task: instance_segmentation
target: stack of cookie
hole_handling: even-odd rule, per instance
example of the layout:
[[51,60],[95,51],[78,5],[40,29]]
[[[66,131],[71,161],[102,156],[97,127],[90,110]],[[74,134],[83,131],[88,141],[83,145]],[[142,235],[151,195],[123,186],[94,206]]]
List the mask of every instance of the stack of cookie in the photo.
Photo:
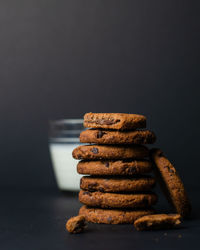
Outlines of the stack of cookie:
[[80,146],[74,149],[73,154],[73,158],[81,160],[76,167],[79,174],[90,175],[82,177],[80,184],[81,190],[79,194],[79,201],[85,205],[79,211],[79,215],[84,215],[87,221],[98,223],[114,224],[127,223],[132,223],[138,218],[142,216],[155,213],[152,207],[157,201],[157,196],[151,190],[155,184],[155,179],[147,174],[152,171],[152,165],[149,159],[149,152],[148,148],[140,144],[150,144],[154,143],[156,138],[154,133],[148,130],[143,130],[146,126],[146,119],[143,115],[114,113],[87,113],[84,117],[84,126],[91,129],[83,131],[80,135],[80,141],[83,143],[89,143],[89,145]]

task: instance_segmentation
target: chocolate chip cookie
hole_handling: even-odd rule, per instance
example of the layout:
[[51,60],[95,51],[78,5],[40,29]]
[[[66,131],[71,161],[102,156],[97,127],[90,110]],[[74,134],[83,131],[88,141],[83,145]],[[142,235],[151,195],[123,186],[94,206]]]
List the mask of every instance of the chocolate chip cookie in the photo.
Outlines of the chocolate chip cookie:
[[80,181],[80,188],[91,192],[96,191],[113,193],[114,192],[131,192],[135,193],[136,192],[149,191],[154,187],[155,183],[155,179],[152,177],[148,176],[144,176],[132,178],[128,178],[112,177],[113,178],[99,177],[88,176],[86,177],[82,177]]
[[145,230],[162,229],[168,229],[172,228],[177,227],[177,225],[181,224],[181,216],[178,214],[155,214],[153,215],[147,215],[135,220],[134,224],[135,228],[139,231]]
[[160,182],[162,188],[167,198],[170,202],[175,208],[177,212],[177,213],[181,214],[182,217],[188,217],[191,211],[191,206],[187,195],[183,184],[176,170],[169,160],[164,156],[163,152],[159,149],[152,149],[151,151],[151,155],[153,162],[154,160],[155,165],[154,169],[157,177]]
[[80,142],[85,143],[109,144],[152,144],[156,141],[156,137],[154,133],[148,130],[144,130],[126,131],[103,130],[97,129],[89,129],[82,132],[81,131],[80,138]]
[[146,117],[142,115],[134,114],[114,113],[86,113],[84,116],[84,126],[88,128],[99,128],[108,129],[125,130],[129,130],[139,128],[145,128],[146,126]]
[[154,210],[150,208],[149,209],[135,210],[128,210],[118,209],[120,210],[113,209],[109,209],[93,208],[85,206],[82,206],[79,211],[79,215],[84,215],[87,221],[95,223],[114,224],[130,224],[134,222],[134,221],[142,216],[155,213],[154,212]]
[[77,166],[77,171],[79,174],[96,175],[118,175],[127,176],[141,174],[145,174],[151,172],[152,168],[152,166],[151,162],[147,160],[139,161],[134,161],[130,160],[130,161],[126,160],[122,160],[114,161],[109,160],[105,161],[80,161]]
[[144,146],[140,145],[124,146],[104,145],[85,145],[77,147],[73,150],[72,154],[75,159],[83,159],[87,160],[100,159],[142,159],[146,157],[148,157],[149,153],[148,149]]
[[89,206],[105,208],[142,208],[151,206],[157,202],[157,195],[153,193],[143,194],[126,194],[108,193],[96,192],[92,192],[81,190],[79,193],[79,201],[84,204]]

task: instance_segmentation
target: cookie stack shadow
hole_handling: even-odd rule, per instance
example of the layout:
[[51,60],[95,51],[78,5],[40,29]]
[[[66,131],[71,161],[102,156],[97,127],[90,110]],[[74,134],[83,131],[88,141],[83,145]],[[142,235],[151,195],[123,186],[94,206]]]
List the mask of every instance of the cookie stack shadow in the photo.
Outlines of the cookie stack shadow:
[[80,189],[79,198],[80,202],[84,204],[79,211],[79,215],[84,215],[87,221],[95,223],[117,224],[126,223],[132,223],[138,218],[142,216],[154,213],[153,205],[157,203],[157,195],[151,190],[155,185],[155,179],[150,174],[152,170],[152,165],[149,159],[149,149],[143,144],[153,144],[156,139],[154,132],[144,129],[146,126],[146,118],[142,115],[111,113],[107,114],[99,113],[100,114],[87,113],[84,117],[84,125],[87,129],[80,134],[80,142],[89,144],[77,147],[73,151],[73,158],[80,160],[77,166],[77,172],[86,176],[82,177],[80,183]]

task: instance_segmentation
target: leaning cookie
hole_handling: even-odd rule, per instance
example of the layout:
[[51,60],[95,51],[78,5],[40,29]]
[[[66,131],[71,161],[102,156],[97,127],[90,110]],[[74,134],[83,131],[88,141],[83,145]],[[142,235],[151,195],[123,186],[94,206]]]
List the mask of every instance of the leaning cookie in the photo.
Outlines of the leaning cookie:
[[191,211],[191,206],[187,195],[183,184],[176,170],[169,160],[164,156],[163,152],[159,149],[152,149],[151,152],[151,157],[155,164],[154,163],[154,167],[155,173],[167,198],[170,202],[175,208],[177,213],[181,215],[183,217],[188,217]]
[[150,161],[146,160],[141,161],[137,160],[129,160],[131,161],[125,160],[118,160],[114,161],[110,160],[105,161],[97,161],[99,160],[93,161],[87,161],[81,160],[77,165],[77,171],[79,174],[96,175],[116,175],[129,176],[141,174],[145,174],[151,172],[152,168],[152,165]]
[[156,214],[152,215],[147,215],[140,218],[135,221],[134,224],[135,228],[139,231],[147,230],[160,229],[167,229],[174,228],[181,224],[181,216],[178,214]]
[[99,128],[108,129],[125,130],[129,130],[139,128],[145,128],[146,126],[146,117],[142,115],[134,114],[114,113],[86,113],[84,116],[84,126],[88,128]]
[[98,159],[142,159],[149,156],[149,151],[145,146],[139,145],[126,146],[102,145],[84,145],[78,147],[73,150],[72,154],[75,159],[83,159],[87,160]]
[[82,206],[79,211],[79,214],[84,216],[87,221],[94,223],[113,224],[132,224],[134,221],[142,216],[153,214],[155,211],[151,208],[139,210],[133,210],[113,209],[109,209],[93,208],[85,206]]
[[152,131],[146,130],[125,131],[104,130],[96,129],[89,129],[82,132],[81,131],[80,138],[80,142],[85,143],[109,144],[152,144],[156,141],[156,137],[154,133]]
[[132,178],[128,178],[112,177],[113,178],[100,177],[86,176],[81,178],[80,183],[80,188],[91,192],[96,191],[113,193],[114,192],[131,192],[135,193],[136,192],[140,192],[145,191],[143,192],[149,191],[154,187],[155,183],[155,179],[152,177],[148,176],[144,176]]
[[79,193],[79,201],[84,204],[89,206],[105,208],[140,208],[149,207],[153,205],[157,202],[157,195],[153,193],[143,194],[126,194],[108,193],[96,192],[92,192],[81,190]]

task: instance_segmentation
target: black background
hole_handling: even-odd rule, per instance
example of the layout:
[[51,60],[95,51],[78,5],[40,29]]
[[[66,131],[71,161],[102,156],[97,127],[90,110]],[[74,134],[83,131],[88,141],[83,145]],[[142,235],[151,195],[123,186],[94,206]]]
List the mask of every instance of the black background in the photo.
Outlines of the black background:
[[199,147],[199,85],[200,81],[199,60],[200,26],[199,5],[192,1],[107,1],[93,0],[89,1],[73,0],[68,1],[38,0],[23,0],[14,1],[6,0],[0,2],[0,23],[1,27],[0,50],[0,111],[1,115],[0,132],[1,157],[0,180],[1,185],[18,186],[54,186],[54,182],[48,150],[48,121],[52,119],[67,118],[81,118],[85,112],[119,112],[140,113],[146,115],[148,120],[148,127],[154,130],[158,138],[157,143],[174,163],[184,178],[185,184],[198,183],[200,172],[198,165]]
[[61,0],[57,1],[49,0],[0,0],[0,112],[1,116],[0,129],[0,150],[1,154],[0,183],[1,187],[13,190],[17,188],[25,189],[42,187],[56,190],[56,186],[51,165],[48,148],[48,121],[52,119],[67,118],[80,118],[87,112],[115,112],[140,113],[147,116],[148,128],[153,129],[158,138],[156,146],[161,147],[179,171],[190,194],[199,187],[200,170],[199,165],[199,105],[200,77],[199,64],[200,24],[199,1],[156,1],[142,0],[138,1],[90,0]]

